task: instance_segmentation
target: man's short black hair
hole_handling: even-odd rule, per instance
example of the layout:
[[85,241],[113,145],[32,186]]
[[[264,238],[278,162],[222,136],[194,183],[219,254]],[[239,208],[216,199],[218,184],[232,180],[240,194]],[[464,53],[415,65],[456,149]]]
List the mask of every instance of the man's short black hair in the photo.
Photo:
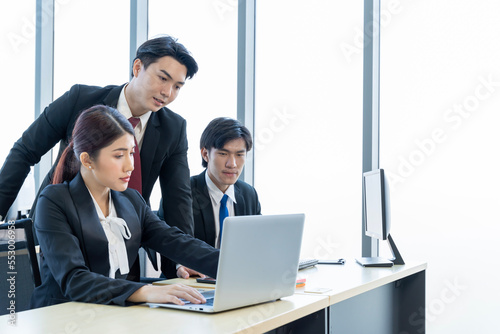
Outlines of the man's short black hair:
[[[211,121],[207,126],[202,134],[200,141],[200,149],[206,148],[209,152],[212,148],[218,149],[222,149],[227,142],[235,139],[242,138],[245,142],[247,152],[251,150],[253,144],[251,135],[249,130],[240,122],[238,120],[226,117],[219,117]],[[207,163],[202,157],[202,166],[207,168]]]
[[156,62],[159,59],[166,56],[172,57],[187,68],[187,73],[186,78],[189,79],[193,77],[198,70],[198,65],[188,50],[174,38],[170,36],[163,36],[151,39],[143,43],[137,50],[135,60],[140,59],[145,69],[151,64]]

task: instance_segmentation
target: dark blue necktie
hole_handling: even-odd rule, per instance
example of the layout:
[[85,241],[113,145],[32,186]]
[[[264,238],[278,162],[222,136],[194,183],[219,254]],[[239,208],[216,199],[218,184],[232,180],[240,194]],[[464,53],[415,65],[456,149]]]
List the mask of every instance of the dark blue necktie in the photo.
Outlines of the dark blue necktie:
[[228,217],[228,209],[226,204],[227,204],[228,197],[225,193],[221,200],[220,204],[219,217],[219,241],[218,243],[220,248],[223,226],[223,222],[226,217]]

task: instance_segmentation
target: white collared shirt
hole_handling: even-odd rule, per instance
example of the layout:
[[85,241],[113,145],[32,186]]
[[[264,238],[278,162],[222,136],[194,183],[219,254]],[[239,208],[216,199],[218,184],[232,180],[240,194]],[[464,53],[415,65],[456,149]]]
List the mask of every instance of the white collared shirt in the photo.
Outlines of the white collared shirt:
[[118,218],[111,196],[111,191],[109,194],[109,214],[106,218],[89,189],[89,193],[93,201],[99,219],[108,241],[108,251],[110,270],[108,276],[111,278],[115,278],[115,274],[118,269],[120,270],[120,274],[124,275],[129,273],[129,268],[128,257],[124,239],[130,239],[131,234],[126,223],[122,218]]
[[[135,134],[135,138],[139,147],[139,151],[142,147],[143,137],[145,132],[148,121],[151,115],[152,111],[149,111],[139,117],[140,121],[134,129]],[[125,85],[120,94],[117,105],[117,110],[128,119],[133,116],[125,96],[125,90],[128,85],[129,84]]]
[[216,186],[210,178],[207,171],[205,174],[205,178],[208,190],[209,195],[211,199],[214,217],[216,236],[215,245],[219,245],[219,236],[220,232],[219,217],[220,202],[225,193],[228,197],[227,206],[229,216],[234,216],[234,203],[237,203],[235,198],[234,185],[230,185],[226,191],[227,192],[224,193]]

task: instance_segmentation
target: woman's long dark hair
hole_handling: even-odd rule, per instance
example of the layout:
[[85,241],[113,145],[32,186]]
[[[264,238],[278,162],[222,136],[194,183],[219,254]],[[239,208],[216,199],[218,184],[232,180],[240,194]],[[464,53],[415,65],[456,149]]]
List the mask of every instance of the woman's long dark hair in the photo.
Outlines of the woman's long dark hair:
[[80,170],[81,163],[78,158],[82,152],[87,152],[92,160],[97,157],[101,149],[110,145],[117,139],[126,133],[134,135],[133,127],[125,117],[115,109],[104,105],[96,105],[82,112],[76,122],[72,134],[72,138],[69,144],[63,152],[55,170],[52,183],[56,184],[72,180]]

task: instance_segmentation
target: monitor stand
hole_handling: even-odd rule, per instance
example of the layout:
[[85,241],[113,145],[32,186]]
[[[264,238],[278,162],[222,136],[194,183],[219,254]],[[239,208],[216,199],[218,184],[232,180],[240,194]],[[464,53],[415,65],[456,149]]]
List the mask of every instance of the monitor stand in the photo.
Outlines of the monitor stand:
[[363,257],[361,258],[356,258],[356,262],[365,267],[392,267],[394,263],[391,261],[385,258],[377,257]]
[[389,233],[387,240],[389,244],[390,249],[393,255],[393,259],[387,259],[379,257],[364,257],[356,259],[357,263],[365,267],[391,267],[394,265],[401,265],[405,264],[405,263],[392,238]]

